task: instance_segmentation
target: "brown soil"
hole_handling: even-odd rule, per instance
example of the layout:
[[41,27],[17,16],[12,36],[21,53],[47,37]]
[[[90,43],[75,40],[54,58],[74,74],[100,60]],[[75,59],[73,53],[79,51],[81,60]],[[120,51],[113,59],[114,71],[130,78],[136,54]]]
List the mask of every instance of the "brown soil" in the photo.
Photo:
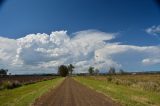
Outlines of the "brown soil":
[[67,77],[64,81],[60,86],[53,90],[52,90],[38,99],[36,101],[33,105],[34,106],[120,106],[120,105],[116,103],[109,98],[100,93],[97,92],[83,85],[76,81],[71,78]]

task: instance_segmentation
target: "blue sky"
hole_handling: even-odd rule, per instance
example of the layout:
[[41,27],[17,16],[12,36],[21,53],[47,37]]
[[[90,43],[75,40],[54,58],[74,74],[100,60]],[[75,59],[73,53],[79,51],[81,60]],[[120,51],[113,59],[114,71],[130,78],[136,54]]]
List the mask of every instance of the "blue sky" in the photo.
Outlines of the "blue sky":
[[[98,33],[99,37],[103,37],[100,33],[110,34],[116,38],[109,39],[109,41],[107,37],[108,43],[114,44],[118,42],[122,45],[127,45],[141,47],[146,47],[155,46],[159,51],[160,39],[160,8],[158,4],[156,4],[155,0],[67,0],[10,0],[6,0],[3,4],[0,9],[0,37],[7,38],[16,40],[20,38],[25,38],[26,35],[34,33],[45,33],[49,35],[52,31],[56,31],[67,30],[67,37],[75,39],[78,35],[79,31],[85,31],[87,36],[93,33]],[[160,58],[159,56],[152,58],[150,57],[154,54],[146,54],[146,51],[140,55],[135,53],[133,59],[131,57],[132,55],[127,53],[125,54],[129,57],[125,57],[132,60],[129,65],[125,62],[123,62],[123,56],[118,56],[122,54],[121,53],[117,55],[112,57],[112,61],[120,62],[123,68],[127,66],[126,70],[160,70],[159,64],[160,64],[159,60],[155,60],[155,58]],[[153,61],[152,62],[153,65],[147,66],[139,66],[139,62],[134,62],[140,59],[145,62]],[[131,64],[137,65],[137,69]],[[126,47],[128,52],[129,49],[130,51],[130,47]],[[134,57],[140,57],[134,60]],[[30,52],[33,52],[31,48]],[[154,55],[160,52],[158,51]],[[36,59],[37,62],[40,59]],[[22,61],[24,58],[21,57]],[[66,33],[64,33],[64,31],[62,35]],[[133,51],[138,49],[134,49]],[[72,61],[73,63],[76,61]],[[15,67],[12,69],[16,69]],[[91,52],[90,56],[91,58]],[[31,60],[28,61],[31,62]]]
[[0,35],[11,38],[18,38],[26,35],[32,33],[49,33],[54,30],[68,30],[69,33],[71,33],[83,30],[92,29],[96,29],[107,32],[120,32],[122,35],[115,40],[122,42],[126,44],[145,45],[149,45],[158,44],[159,40],[152,36],[148,36],[146,32],[143,30],[153,25],[158,25],[160,22],[160,9],[154,0],[114,0],[68,0],[70,1],[62,0],[7,0],[0,11]]

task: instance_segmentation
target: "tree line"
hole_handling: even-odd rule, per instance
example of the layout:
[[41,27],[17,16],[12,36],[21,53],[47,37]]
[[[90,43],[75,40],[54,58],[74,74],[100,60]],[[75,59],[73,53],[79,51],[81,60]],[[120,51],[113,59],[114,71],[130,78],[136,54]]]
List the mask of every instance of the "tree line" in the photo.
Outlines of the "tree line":
[[[73,72],[75,67],[71,64],[67,65],[60,65],[58,68],[58,74],[63,77],[66,77],[68,75],[72,75]],[[99,71],[100,73],[99,69],[95,69],[94,67],[90,66],[88,69],[89,76],[90,75],[99,75]],[[107,73],[107,74],[111,75],[116,74],[116,69],[114,67],[110,67],[110,68]],[[120,69],[119,72],[119,74],[124,74],[125,73],[124,70]]]
[[[90,66],[88,70],[88,73],[91,75],[98,75],[99,74],[99,70],[94,68],[95,67]],[[114,67],[110,67],[108,71],[107,70],[107,74],[111,75],[116,74],[116,69]],[[120,69],[119,72],[119,74],[124,74],[126,72],[122,69]]]

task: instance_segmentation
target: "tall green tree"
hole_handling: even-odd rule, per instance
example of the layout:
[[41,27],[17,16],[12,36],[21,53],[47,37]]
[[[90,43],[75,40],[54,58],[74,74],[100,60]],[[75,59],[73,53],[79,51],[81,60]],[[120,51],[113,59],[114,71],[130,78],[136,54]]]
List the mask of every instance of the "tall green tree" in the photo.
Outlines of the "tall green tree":
[[8,70],[6,69],[0,69],[0,76],[4,76],[7,75]]
[[92,67],[90,66],[88,70],[89,74],[92,75],[93,75],[94,71],[94,67]]
[[99,73],[99,69],[95,69],[95,74],[98,75]]
[[109,71],[107,72],[110,74],[116,74],[116,69],[114,67],[110,67]]
[[68,75],[69,71],[68,72],[68,67],[64,65],[62,65],[58,67],[58,74],[63,77],[66,77]]
[[119,72],[121,74],[125,74],[125,71],[122,69],[120,69]]
[[68,66],[68,70],[70,74],[71,75],[73,74],[71,73],[75,70],[72,69],[76,68],[71,64]]

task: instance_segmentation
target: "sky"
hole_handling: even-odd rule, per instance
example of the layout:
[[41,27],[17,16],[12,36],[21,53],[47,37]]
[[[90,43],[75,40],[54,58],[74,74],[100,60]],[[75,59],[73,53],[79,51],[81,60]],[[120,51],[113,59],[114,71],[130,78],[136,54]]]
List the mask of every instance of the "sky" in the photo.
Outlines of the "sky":
[[76,72],[86,72],[89,66],[93,66],[104,72],[110,68],[108,67],[114,67],[118,70],[123,69],[126,71],[160,71],[160,6],[156,0],[84,0],[15,0],[0,0],[0,10],[0,68],[9,69],[9,72],[18,74],[29,73],[45,73],[56,72],[58,65],[74,63]]

